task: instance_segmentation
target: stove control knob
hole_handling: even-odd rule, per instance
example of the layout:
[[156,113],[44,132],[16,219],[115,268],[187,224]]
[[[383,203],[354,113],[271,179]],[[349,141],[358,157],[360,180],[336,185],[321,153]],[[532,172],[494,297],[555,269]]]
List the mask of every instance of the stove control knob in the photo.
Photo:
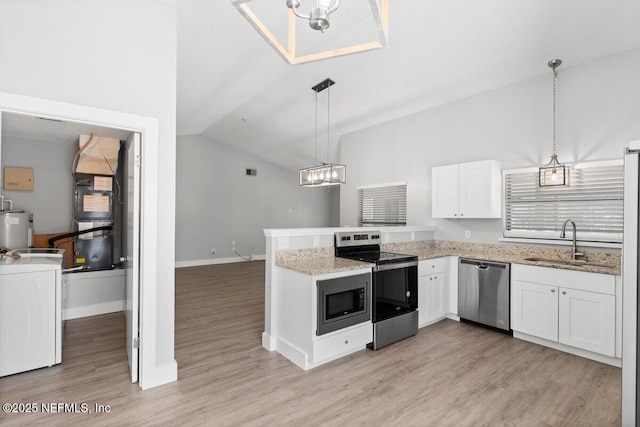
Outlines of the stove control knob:
[[411,296],[411,292],[409,291],[406,292],[406,297],[410,297]]

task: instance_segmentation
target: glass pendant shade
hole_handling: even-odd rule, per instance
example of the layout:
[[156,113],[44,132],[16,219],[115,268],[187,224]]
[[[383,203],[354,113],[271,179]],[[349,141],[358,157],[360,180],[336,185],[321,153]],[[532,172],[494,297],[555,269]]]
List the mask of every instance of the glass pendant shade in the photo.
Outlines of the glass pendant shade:
[[548,186],[565,186],[569,185],[569,178],[570,176],[569,169],[558,161],[556,154],[552,154],[550,162],[543,167],[539,168],[539,187]]
[[326,186],[342,184],[346,183],[346,166],[339,164],[330,164],[332,163],[301,169],[300,168],[299,177],[299,186]]

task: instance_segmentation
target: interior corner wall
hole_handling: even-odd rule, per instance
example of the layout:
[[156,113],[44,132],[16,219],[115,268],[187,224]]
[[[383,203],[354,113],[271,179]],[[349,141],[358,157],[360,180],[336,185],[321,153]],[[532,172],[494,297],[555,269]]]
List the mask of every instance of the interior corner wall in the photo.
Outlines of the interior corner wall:
[[34,168],[34,191],[19,191],[3,190],[3,194],[8,200],[12,200],[14,209],[22,209],[32,214],[34,218],[33,226],[35,234],[65,233],[71,231],[72,206],[73,194],[72,162],[77,149],[72,142],[60,142],[44,141],[4,136],[0,148],[2,152],[0,170],[4,171],[4,167],[23,167]]
[[157,206],[146,206],[150,211],[157,212],[157,247],[143,249],[152,254],[156,263],[157,281],[154,285],[156,303],[155,348],[144,350],[152,353],[156,366],[145,371],[154,373],[156,384],[177,379],[177,373],[174,355],[174,258],[175,236],[176,51],[177,45],[177,13],[175,0],[95,0],[87,1],[65,0],[32,0],[18,1],[0,0],[0,91],[4,92],[150,117],[158,119],[158,158],[152,164],[144,160],[144,140],[142,144],[143,167],[152,169],[156,175],[159,192]]
[[[178,136],[177,154],[176,262],[193,265],[242,260],[233,251],[234,247],[241,255],[248,257],[252,251],[254,255],[264,255],[266,244],[263,228],[273,228],[326,227],[330,225],[330,193],[328,188],[300,188],[298,182],[298,174],[239,151],[200,135]],[[246,176],[246,169],[257,169],[257,176]]]
[[[355,225],[357,218],[357,186],[407,181],[407,225],[433,225],[437,227],[436,239],[464,241],[464,230],[471,230],[471,241],[494,242],[502,236],[502,219],[434,219],[431,215],[431,167],[489,159],[501,160],[503,169],[537,166],[548,163],[552,146],[552,75],[550,71],[543,76],[473,96],[345,135],[340,139],[340,163],[346,164],[349,170],[349,180],[340,190],[340,225]],[[559,160],[566,163],[611,159],[622,159],[624,148],[632,140],[640,139],[640,47],[632,50],[571,67],[560,68],[557,83],[557,148]]]

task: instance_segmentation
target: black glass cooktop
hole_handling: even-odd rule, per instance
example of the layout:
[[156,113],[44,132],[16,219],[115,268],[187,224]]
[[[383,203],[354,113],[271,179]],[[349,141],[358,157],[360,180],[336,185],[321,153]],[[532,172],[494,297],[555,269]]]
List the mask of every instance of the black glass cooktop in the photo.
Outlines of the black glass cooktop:
[[392,263],[397,263],[407,261],[413,261],[418,260],[418,256],[380,251],[371,251],[369,252],[362,252],[339,255],[340,257],[379,264]]

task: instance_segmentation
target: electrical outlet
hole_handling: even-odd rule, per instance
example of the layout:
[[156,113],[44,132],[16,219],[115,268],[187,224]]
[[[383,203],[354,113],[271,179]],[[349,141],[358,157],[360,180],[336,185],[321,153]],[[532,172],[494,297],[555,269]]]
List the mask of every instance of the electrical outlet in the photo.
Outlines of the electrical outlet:
[[412,231],[410,237],[411,237],[411,241],[415,241],[415,233],[416,232]]
[[320,236],[315,235],[314,237],[313,235],[313,245],[314,247],[318,247],[320,244]]
[[214,247],[211,251],[211,254],[214,255],[215,255],[216,250]]
[[232,246],[235,246],[236,245],[236,241],[234,240],[232,240]]
[[288,249],[289,247],[289,237],[280,237],[278,240],[278,248],[281,249]]
[[470,230],[465,230],[465,238],[469,239],[470,237],[471,239],[471,234]]

